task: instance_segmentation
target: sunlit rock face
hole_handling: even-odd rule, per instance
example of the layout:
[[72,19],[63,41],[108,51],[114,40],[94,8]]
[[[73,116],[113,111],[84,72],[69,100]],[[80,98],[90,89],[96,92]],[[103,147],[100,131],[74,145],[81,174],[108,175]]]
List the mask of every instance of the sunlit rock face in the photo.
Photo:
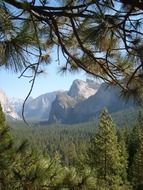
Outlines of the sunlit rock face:
[[3,111],[6,115],[7,116],[11,118],[11,119],[20,120],[20,116],[16,113],[11,105],[9,100],[7,96],[4,91],[0,90],[0,103],[2,107]]
[[74,81],[70,88],[70,89],[68,93],[69,96],[76,98],[83,98],[85,99],[93,95],[97,92],[98,87],[98,85],[96,89],[94,85],[93,87],[90,83],[92,82],[90,81],[85,81],[87,82],[78,79]]
[[62,93],[58,94],[53,102],[50,113],[48,122],[51,123],[57,122],[60,123],[72,123],[72,119],[73,121],[74,119],[72,116],[72,111],[78,104],[83,102],[90,97],[96,94],[100,85],[91,80],[83,81],[78,79],[74,81],[69,90],[69,91]]

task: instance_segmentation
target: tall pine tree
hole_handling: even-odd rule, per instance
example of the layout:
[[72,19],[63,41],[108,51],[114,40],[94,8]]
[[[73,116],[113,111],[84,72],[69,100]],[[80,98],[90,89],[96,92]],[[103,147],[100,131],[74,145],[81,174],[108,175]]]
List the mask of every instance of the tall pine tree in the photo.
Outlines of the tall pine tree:
[[13,144],[12,139],[9,132],[9,128],[6,124],[4,113],[3,113],[1,105],[0,106],[0,189],[7,190],[9,189],[11,174],[10,170],[11,172],[12,155],[13,155],[12,152],[13,152],[12,145]]
[[120,147],[117,141],[117,138],[115,126],[112,120],[106,109],[101,113],[99,124],[95,136],[91,139],[91,143],[88,151],[89,161],[89,165],[96,171],[97,177],[97,181],[98,189],[112,189],[114,190],[119,188],[119,187],[122,183],[121,175],[122,165],[121,152]]
[[129,152],[130,150],[130,165],[129,176],[131,181],[133,185],[135,190],[142,190],[143,188],[143,117],[141,112],[139,112],[139,114],[138,121],[136,125],[133,129],[132,134],[130,141]]
[[132,182],[135,190],[142,190],[143,188],[143,132],[141,129],[141,133],[139,135],[139,144],[135,155],[133,159],[133,163],[131,168],[132,170]]
[[135,157],[139,148],[141,141],[141,136],[143,129],[143,117],[141,111],[139,111],[139,115],[137,121],[137,122],[134,126],[131,132],[128,144],[129,160],[129,167],[128,176],[130,181],[132,181],[133,172],[132,168],[134,160]]

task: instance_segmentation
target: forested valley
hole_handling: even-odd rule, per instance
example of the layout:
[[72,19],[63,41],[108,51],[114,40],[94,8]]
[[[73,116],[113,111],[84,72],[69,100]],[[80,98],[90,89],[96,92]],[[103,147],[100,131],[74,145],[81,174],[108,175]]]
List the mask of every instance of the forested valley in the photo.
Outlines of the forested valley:
[[100,115],[98,122],[94,122],[70,126],[57,124],[49,126],[43,125],[39,125],[27,126],[21,122],[15,122],[7,125],[5,119],[4,115],[1,108],[0,113],[0,168],[0,189],[5,190],[47,190],[117,190],[138,190],[143,188],[143,162],[142,158],[143,154],[143,115],[139,110],[137,121],[132,125],[126,123],[122,126],[117,126],[106,109],[104,109]]
[[[102,110],[97,121],[69,126],[57,124],[50,125],[32,124],[28,125],[25,115],[26,102],[30,97],[35,86],[36,80],[39,76],[47,74],[46,69],[50,63],[55,67],[55,63],[58,67],[59,73],[63,74],[66,72],[74,73],[83,71],[92,78],[101,82],[107,82],[107,87],[112,86],[120,87],[120,91],[116,94],[122,97],[127,101],[131,98],[134,103],[142,107],[143,103],[143,12],[143,0],[137,0],[55,0],[51,1],[47,0],[0,0],[0,68],[10,72],[12,74],[17,73],[19,79],[27,79],[30,87],[22,106],[21,115],[25,124],[21,122],[7,122],[4,114],[0,105],[0,190],[143,190],[143,113],[139,111],[135,120],[133,114],[129,122],[118,115],[115,116],[119,121],[114,120],[106,108]],[[1,80],[5,87],[7,80],[11,91],[15,91],[16,83],[8,79],[8,75]],[[57,77],[53,76],[51,81],[43,82],[44,89],[50,84],[58,83]],[[85,118],[92,106],[87,109],[88,101],[82,109],[86,109]],[[76,124],[76,119],[69,116]],[[107,94],[107,90],[102,97],[105,98]],[[52,74],[49,68],[48,75]],[[21,85],[24,90],[26,85]],[[115,102],[112,107],[117,106]],[[9,108],[7,112],[11,112]],[[74,113],[81,113],[78,111]]]

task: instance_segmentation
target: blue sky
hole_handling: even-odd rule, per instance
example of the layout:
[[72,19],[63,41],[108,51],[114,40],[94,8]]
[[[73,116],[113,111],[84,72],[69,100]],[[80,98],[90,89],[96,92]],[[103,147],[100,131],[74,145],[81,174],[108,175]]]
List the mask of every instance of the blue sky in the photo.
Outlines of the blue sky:
[[[40,95],[45,93],[50,92],[57,90],[63,89],[68,90],[74,79],[81,79],[86,80],[86,74],[83,72],[81,72],[74,74],[69,73],[69,72],[63,75],[59,74],[58,71],[59,67],[58,63],[54,60],[53,60],[50,65],[49,64],[46,68],[46,74],[41,75],[37,77],[32,94],[31,95],[32,97],[36,97]],[[4,90],[7,95],[7,96],[12,97],[25,98],[30,88],[29,78],[18,78],[20,74],[21,73],[18,73],[16,74],[10,71],[2,69],[2,66],[0,69],[0,89]]]
[[[78,73],[74,74],[69,73],[62,75],[58,73],[59,64],[56,62],[57,57],[55,52],[52,52],[52,60],[51,64],[46,67],[46,70],[47,74],[45,75],[46,74],[37,77],[31,96],[34,97],[36,97],[40,95],[45,93],[54,91],[59,90],[68,90],[70,87],[74,79],[81,79],[86,80],[86,74],[83,72]],[[4,90],[8,97],[15,97],[22,98],[24,99],[27,95],[30,89],[31,82],[30,84],[28,78],[20,78],[19,80],[20,73],[18,73],[16,74],[11,71],[6,70],[1,67],[0,68],[0,89]],[[62,56],[61,59],[61,63],[65,64],[63,63],[65,62]],[[54,2],[56,1],[52,1],[52,4],[56,3]]]
[[[57,60],[57,53],[56,48],[54,48],[48,53],[50,53],[51,59],[51,63],[46,66],[45,67],[46,74],[40,74],[36,79],[36,80],[31,96],[34,98],[42,94],[58,90],[68,90],[72,84],[73,80],[78,79],[86,80],[87,75],[86,75],[84,71],[74,73],[70,73],[68,72],[64,74],[62,74],[58,72],[61,66],[65,64],[65,59],[60,51],[60,66],[59,63],[55,60]],[[10,70],[5,70],[4,68],[0,67],[0,89],[4,91],[8,97],[13,97],[25,99],[30,89],[31,85],[31,83],[29,83],[30,78],[19,78],[20,74],[21,73],[15,73]],[[32,57],[31,58],[31,63],[34,61]]]

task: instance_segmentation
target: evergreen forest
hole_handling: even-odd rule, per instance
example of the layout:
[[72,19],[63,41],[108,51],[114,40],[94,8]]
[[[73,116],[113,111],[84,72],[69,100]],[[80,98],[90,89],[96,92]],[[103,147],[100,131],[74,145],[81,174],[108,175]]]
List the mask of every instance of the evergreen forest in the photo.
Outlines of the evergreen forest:
[[143,188],[143,129],[143,117],[141,111],[139,111],[137,121],[131,126],[127,123],[122,126],[117,126],[111,116],[105,108],[100,115],[98,122],[87,123],[69,126],[57,124],[48,126],[44,125],[33,124],[33,126],[27,126],[21,122],[12,122],[11,124],[7,124],[2,108],[0,108],[0,171],[0,189],[5,190],[142,190]]
[[[143,106],[143,14],[143,0],[31,0],[0,0],[0,68],[19,74],[19,78],[26,78],[30,84],[30,89],[24,101],[21,115],[25,123],[27,122],[25,116],[25,105],[32,92],[37,77],[45,74],[45,70],[52,61],[52,50],[56,52],[54,57],[60,68],[59,73],[84,71],[95,79],[120,88],[120,95],[127,100],[130,98],[139,105]],[[133,120],[134,116],[131,119],[132,123],[125,122],[117,115],[119,122],[116,122],[105,108],[100,115],[98,121],[70,126],[56,124],[48,126],[45,124],[32,124],[29,126],[21,122],[7,122],[1,107],[0,108],[0,190],[143,190],[143,115],[141,111],[138,112],[137,121]],[[62,57],[66,60],[63,65]],[[9,81],[10,85],[14,81]]]

